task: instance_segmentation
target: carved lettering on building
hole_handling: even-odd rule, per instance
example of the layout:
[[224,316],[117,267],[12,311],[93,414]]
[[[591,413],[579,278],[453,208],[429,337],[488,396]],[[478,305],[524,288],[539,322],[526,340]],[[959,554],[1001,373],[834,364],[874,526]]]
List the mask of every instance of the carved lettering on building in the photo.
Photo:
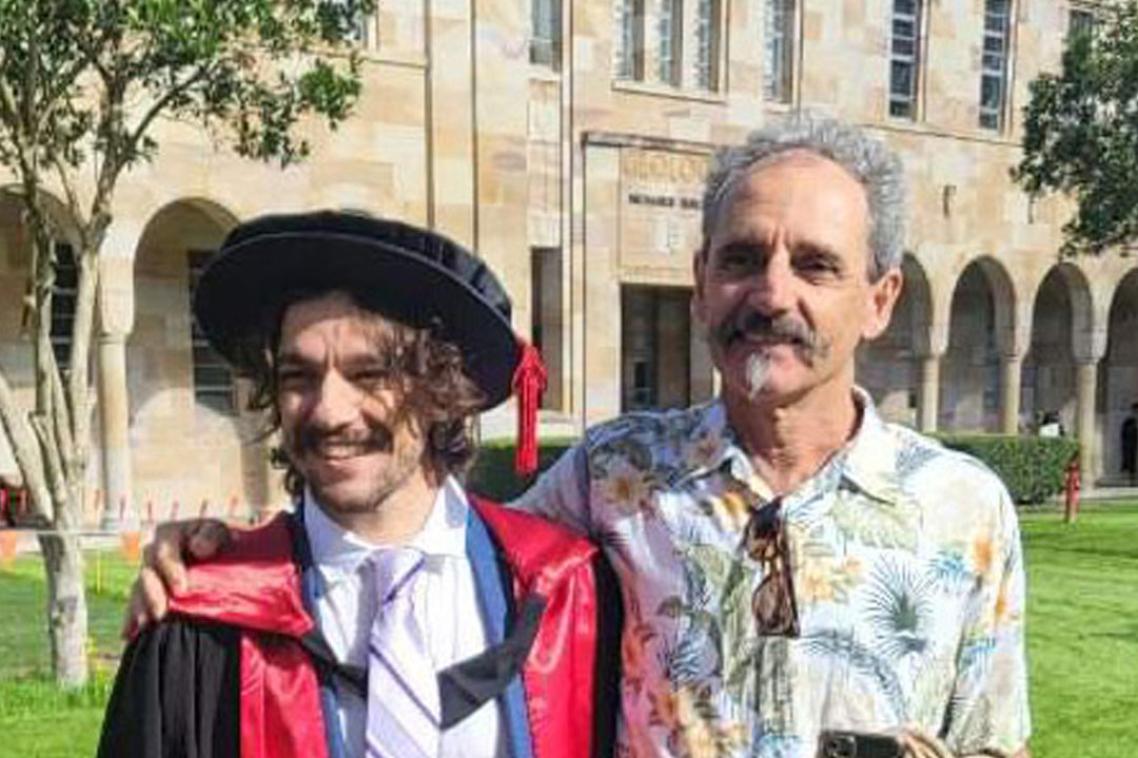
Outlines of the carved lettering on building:
[[621,241],[620,250],[622,264],[626,266],[687,267],[692,253],[699,243],[699,234],[702,187],[708,169],[709,157],[701,154],[624,147],[621,151]]
[[622,177],[630,182],[659,183],[697,187],[702,185],[708,169],[708,157],[703,155],[632,148],[622,149]]
[[637,192],[628,193],[627,199],[630,204],[672,208],[676,207],[686,210],[699,211],[701,206],[700,198],[686,197],[678,197],[666,195],[655,195]]

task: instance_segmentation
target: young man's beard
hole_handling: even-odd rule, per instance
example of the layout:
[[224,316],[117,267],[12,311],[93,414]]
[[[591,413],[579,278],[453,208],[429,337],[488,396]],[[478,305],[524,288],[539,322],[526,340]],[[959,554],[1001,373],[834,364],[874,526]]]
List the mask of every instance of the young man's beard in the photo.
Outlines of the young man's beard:
[[753,403],[765,387],[770,374],[770,359],[763,351],[757,351],[751,353],[747,358],[745,368],[745,376],[748,398]]

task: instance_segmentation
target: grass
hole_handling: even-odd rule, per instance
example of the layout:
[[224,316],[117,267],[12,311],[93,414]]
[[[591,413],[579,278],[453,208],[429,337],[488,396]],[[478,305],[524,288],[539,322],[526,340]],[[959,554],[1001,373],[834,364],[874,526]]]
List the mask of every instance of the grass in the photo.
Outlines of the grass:
[[111,680],[107,672],[96,673],[88,686],[77,692],[64,692],[42,676],[0,682],[0,730],[4,744],[0,754],[32,758],[70,758],[95,755],[106,701],[110,694]]
[[[50,661],[45,629],[45,613],[46,595],[42,564],[38,558],[23,557],[7,568],[0,569],[0,608],[18,610],[12,614],[6,613],[0,629],[0,681],[39,675],[49,670]],[[123,612],[130,585],[138,568],[114,552],[86,553],[87,564],[86,579],[90,638],[96,660],[108,665],[119,657],[122,645],[119,636]]]
[[[1138,515],[1138,502],[1098,505],[1086,509],[1078,523],[1067,526],[1055,510],[1025,511],[1021,517],[1029,579],[1028,642],[1034,735],[1031,742],[1035,758],[1090,756],[1097,758],[1131,758],[1138,733]],[[25,558],[0,573],[0,729],[5,744],[0,753],[37,758],[67,758],[94,753],[111,670],[108,660],[120,651],[117,630],[134,567],[112,553],[102,553],[97,561],[89,555],[88,580],[91,623],[98,670],[90,687],[77,693],[62,693],[46,680],[48,657],[43,631],[43,578],[39,560]]]
[[113,670],[122,647],[119,632],[125,600],[137,568],[114,552],[87,553],[87,596],[94,676],[89,686],[77,692],[63,692],[49,680],[50,661],[45,629],[46,592],[42,564],[38,558],[21,558],[8,568],[0,569],[0,711],[1,754],[33,758],[70,758],[94,755]]
[[1028,570],[1028,648],[1034,729],[1033,752],[1036,757],[1089,756],[1096,758],[1130,758],[1135,755],[1134,741],[1138,734],[1138,539],[1138,503],[1099,506],[1085,511],[1075,525],[1065,525],[1056,512],[1024,514],[1022,524]]

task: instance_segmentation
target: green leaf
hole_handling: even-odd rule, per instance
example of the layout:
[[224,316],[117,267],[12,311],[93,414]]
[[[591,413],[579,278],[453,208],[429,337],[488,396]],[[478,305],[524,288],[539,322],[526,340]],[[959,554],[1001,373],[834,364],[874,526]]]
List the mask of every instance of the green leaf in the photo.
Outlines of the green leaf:
[[1052,192],[1069,195],[1077,207],[1074,216],[1063,226],[1066,238],[1062,253],[1069,255],[1084,251],[1094,253],[1138,240],[1138,184],[1132,180],[1138,170],[1138,2],[1131,0],[1116,7],[1101,10],[1094,33],[1074,35],[1067,44],[1059,74],[1043,73],[1030,86],[1030,100],[1024,111],[1023,158],[1011,175],[1032,196]]

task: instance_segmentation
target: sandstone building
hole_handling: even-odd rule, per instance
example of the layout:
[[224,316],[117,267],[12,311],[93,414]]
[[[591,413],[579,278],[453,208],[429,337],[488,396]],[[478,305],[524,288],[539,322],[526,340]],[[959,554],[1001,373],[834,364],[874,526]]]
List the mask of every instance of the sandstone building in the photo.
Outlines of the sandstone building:
[[[800,109],[838,115],[884,137],[903,157],[913,197],[904,294],[888,334],[864,352],[858,374],[889,417],[926,429],[1016,431],[1041,411],[1058,411],[1067,429],[1086,442],[1083,464],[1096,480],[1117,475],[1119,425],[1138,394],[1138,266],[1128,250],[1064,261],[1058,254],[1067,206],[1055,198],[1032,201],[1011,182],[1029,83],[1040,71],[1056,68],[1070,29],[1094,22],[1102,7],[1064,0],[583,0],[381,0],[377,16],[360,21],[366,90],[355,117],[333,135],[312,128],[315,150],[307,163],[284,171],[248,163],[213,148],[207,137],[181,124],[162,126],[160,156],[122,181],[103,263],[96,356],[98,451],[90,482],[103,503],[196,511],[203,500],[262,504],[279,498],[255,418],[239,410],[244,389],[197,338],[188,308],[195,277],[233,224],[265,212],[333,207],[359,209],[436,228],[472,247],[502,274],[515,302],[515,326],[541,344],[552,378],[541,420],[546,434],[570,434],[626,409],[684,404],[711,396],[716,385],[706,350],[688,314],[692,252],[698,241],[700,183],[714,147],[741,139],[751,128]],[[0,215],[0,365],[27,386],[29,346],[19,324],[28,257],[16,202],[4,199]],[[510,408],[482,419],[486,438],[512,432]]]

